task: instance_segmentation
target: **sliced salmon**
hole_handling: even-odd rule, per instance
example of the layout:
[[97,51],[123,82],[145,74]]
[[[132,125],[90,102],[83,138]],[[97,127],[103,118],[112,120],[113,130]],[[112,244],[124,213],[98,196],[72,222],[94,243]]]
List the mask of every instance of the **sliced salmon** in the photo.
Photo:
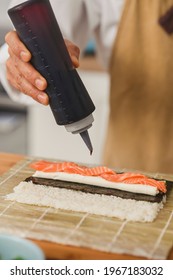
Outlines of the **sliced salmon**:
[[119,182],[123,183],[134,184],[139,184],[153,186],[157,188],[160,191],[164,193],[166,192],[166,185],[164,181],[160,181],[153,179],[149,178],[146,176],[142,174],[131,172],[127,172],[120,174],[117,173],[111,169],[105,166],[89,167],[79,165],[73,162],[56,162],[42,161],[38,161],[31,164],[31,167],[36,170],[46,172],[64,172],[72,174],[77,174],[85,176],[97,176],[109,181],[117,183]]
[[109,168],[108,168],[104,166],[97,166],[99,167],[86,168],[84,169],[86,177],[87,176],[99,176],[103,174],[107,174],[111,175],[116,173],[115,172]]
[[48,172],[69,172],[67,171],[75,167],[76,168],[77,166],[78,165],[72,162],[54,162],[42,161],[38,161],[33,163],[30,166],[34,169],[39,171]]

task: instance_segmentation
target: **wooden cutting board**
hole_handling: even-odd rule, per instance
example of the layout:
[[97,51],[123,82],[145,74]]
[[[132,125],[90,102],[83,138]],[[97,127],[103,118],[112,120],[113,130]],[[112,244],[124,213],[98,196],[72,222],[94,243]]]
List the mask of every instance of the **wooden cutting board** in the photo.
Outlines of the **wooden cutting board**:
[[[136,256],[133,251],[133,256],[129,253],[121,253],[109,252],[105,252],[103,245],[103,250],[99,250],[92,248],[86,248],[85,246],[77,244],[77,246],[72,244],[65,244],[49,241],[51,238],[51,230],[46,231],[47,227],[51,228],[50,221],[52,218],[51,212],[47,217],[50,217],[50,220],[46,219],[43,221],[42,225],[41,232],[50,236],[47,241],[40,240],[31,236],[23,235],[25,237],[31,239],[41,247],[45,253],[47,259],[108,259],[147,259],[143,256]],[[101,233],[99,227],[101,227],[103,222],[106,223],[108,230],[110,227],[110,232],[103,231],[105,237],[101,239],[106,242],[111,233],[112,225],[116,230],[116,226],[119,225],[119,232],[123,226],[113,219],[114,220],[108,219],[103,221],[103,216],[101,219],[96,217],[90,217],[92,216],[86,218],[83,228],[86,232],[86,238],[95,238],[87,241],[90,243],[94,239],[93,244],[97,239],[99,240]],[[4,177],[7,171],[8,173],[10,168],[16,168],[16,162],[20,167],[20,162],[23,161],[25,162],[25,157],[20,155],[15,155],[0,153],[0,175],[4,174]],[[162,239],[165,233],[162,229],[159,235],[160,240],[156,243],[164,241],[166,245],[169,238],[173,231],[173,218],[168,218],[171,223],[170,227],[167,227],[167,222],[161,214],[161,222],[163,228],[168,228],[167,238]],[[18,214],[20,205],[13,209],[12,214],[7,212],[7,215],[2,217],[8,224],[8,220],[11,214],[15,222],[15,229],[17,225]],[[126,225],[128,231],[124,234],[124,238],[127,234],[127,239],[130,230],[132,235],[135,232],[132,232],[139,229],[132,225]],[[64,219],[64,214],[69,219],[68,213],[62,212],[57,213],[57,220]],[[75,215],[72,219],[75,224],[76,222],[79,227],[78,219],[83,218],[83,216]],[[170,245],[170,251],[167,255],[166,259],[173,259],[173,250]],[[25,207],[28,216],[33,210],[29,207]],[[20,230],[18,233],[21,237],[25,229],[24,228],[22,233],[22,228],[19,224]],[[140,238],[136,233],[136,240],[140,245]],[[67,229],[62,233],[64,236],[69,229],[66,222]],[[153,232],[156,236],[158,230],[156,227]],[[150,227],[155,226],[151,224],[146,224]],[[37,232],[35,229],[34,233],[36,237]],[[27,216],[26,219],[29,224],[29,219]],[[12,180],[10,178],[9,185]],[[2,187],[2,192],[5,191]],[[166,216],[171,217],[170,214]],[[70,222],[70,228],[71,226],[71,220]],[[112,241],[112,247],[114,244]],[[95,230],[93,233],[93,229]],[[52,230],[53,233],[53,227]]]

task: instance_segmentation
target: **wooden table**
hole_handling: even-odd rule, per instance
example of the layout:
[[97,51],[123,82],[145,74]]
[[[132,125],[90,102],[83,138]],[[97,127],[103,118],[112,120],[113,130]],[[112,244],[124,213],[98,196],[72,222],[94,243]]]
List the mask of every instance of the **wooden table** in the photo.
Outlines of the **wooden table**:
[[[137,259],[144,259],[146,258],[132,256],[128,255],[114,254],[107,253],[89,249],[81,248],[70,246],[61,245],[48,242],[42,241],[33,240],[36,244],[40,246],[45,253],[47,259],[68,259],[68,260],[72,259],[85,260],[97,260],[95,259],[102,260],[112,260],[114,259],[125,260],[132,259],[130,260]],[[25,156],[23,155],[8,154],[4,153],[0,153],[0,175],[1,175],[6,172],[15,164],[19,161],[25,158]],[[169,254],[168,259],[173,259],[173,248]]]

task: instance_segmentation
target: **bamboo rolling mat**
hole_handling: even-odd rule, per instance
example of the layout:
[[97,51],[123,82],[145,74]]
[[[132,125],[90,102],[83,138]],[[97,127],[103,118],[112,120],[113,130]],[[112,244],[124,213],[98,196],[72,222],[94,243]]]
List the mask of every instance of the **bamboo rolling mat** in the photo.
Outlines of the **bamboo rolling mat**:
[[135,256],[144,257],[150,259],[166,259],[173,245],[173,187],[167,197],[167,201],[164,207],[159,213],[155,221],[151,223],[140,223],[124,221],[114,218],[100,216],[84,213],[53,209],[48,207],[41,207],[13,202],[5,200],[4,196],[12,192],[14,187],[23,180],[33,174],[33,170],[28,166],[32,161],[37,159],[28,158],[19,162],[0,178],[0,233],[11,233],[26,238],[49,241],[55,243],[87,248],[110,253],[126,254]]

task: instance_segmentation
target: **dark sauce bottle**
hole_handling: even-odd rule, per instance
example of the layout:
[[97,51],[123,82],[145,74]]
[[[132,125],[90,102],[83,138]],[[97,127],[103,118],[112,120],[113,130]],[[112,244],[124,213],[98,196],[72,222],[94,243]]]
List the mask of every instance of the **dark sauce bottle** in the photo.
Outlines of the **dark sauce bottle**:
[[80,134],[92,153],[92,147],[87,130],[92,126],[93,119],[92,112],[96,109],[86,89],[75,68],[74,68],[58,24],[51,6],[49,0],[28,0],[8,10],[8,13],[21,40],[32,54],[31,64],[38,70],[47,81],[48,85],[46,91],[49,97],[50,106],[58,125],[64,125],[69,132],[76,133],[80,133]]

